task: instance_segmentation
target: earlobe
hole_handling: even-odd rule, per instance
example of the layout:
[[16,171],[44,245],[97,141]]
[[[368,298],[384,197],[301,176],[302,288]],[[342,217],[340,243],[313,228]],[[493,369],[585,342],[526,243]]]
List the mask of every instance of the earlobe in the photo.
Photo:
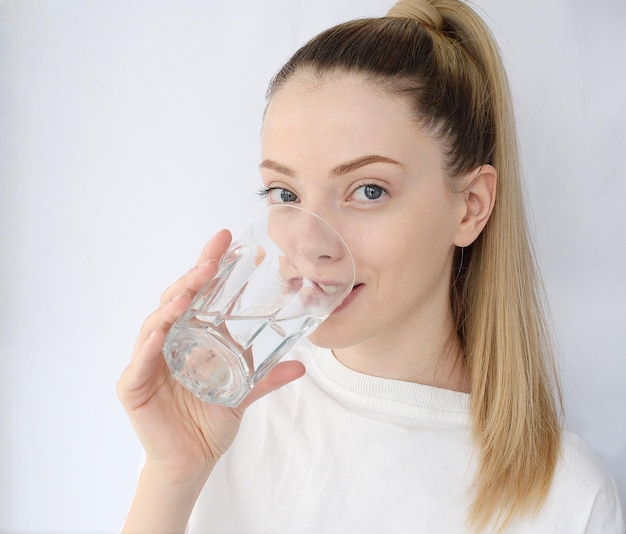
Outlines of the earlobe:
[[495,202],[497,183],[497,170],[491,165],[485,164],[470,172],[466,177],[470,184],[461,193],[464,197],[464,214],[460,222],[454,244],[459,247],[465,247],[473,243],[483,230],[491,215]]

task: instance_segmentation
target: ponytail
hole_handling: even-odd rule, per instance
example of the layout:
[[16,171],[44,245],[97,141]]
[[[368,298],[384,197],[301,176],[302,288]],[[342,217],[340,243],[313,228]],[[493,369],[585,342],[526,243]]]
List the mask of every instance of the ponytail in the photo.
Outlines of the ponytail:
[[[480,532],[492,521],[502,528],[516,516],[538,510],[548,493],[560,451],[561,413],[561,395],[543,303],[541,283],[530,243],[521,185],[517,139],[508,82],[495,41],[483,21],[465,4],[453,0],[413,1],[402,0],[389,12],[390,17],[402,13],[415,17],[428,27],[437,43],[452,42],[463,48],[487,85],[495,135],[491,162],[498,171],[498,185],[494,210],[483,233],[473,246],[472,258],[464,274],[463,287],[451,293],[470,374],[474,434],[480,453],[480,466],[475,479],[473,504],[469,515],[470,523]],[[445,45],[435,48],[445,54]]]

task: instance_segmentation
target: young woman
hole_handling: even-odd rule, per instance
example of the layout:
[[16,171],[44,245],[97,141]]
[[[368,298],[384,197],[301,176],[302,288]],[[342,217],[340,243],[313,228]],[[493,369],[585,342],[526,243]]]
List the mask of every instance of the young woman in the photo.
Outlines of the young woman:
[[262,193],[269,203],[294,202],[322,216],[338,229],[354,254],[357,283],[341,308],[327,319],[311,338],[316,347],[303,349],[276,367],[237,409],[202,403],[171,378],[160,352],[167,329],[188,306],[193,295],[216,271],[216,262],[230,242],[229,232],[219,232],[204,250],[197,265],[164,293],[160,308],[145,321],[131,363],[121,378],[117,390],[145,449],[146,459],[125,527],[127,532],[382,532],[624,533],[624,523],[615,485],[581,440],[561,429],[560,397],[522,205],[515,132],[506,78],[495,43],[484,23],[466,4],[455,0],[400,0],[385,17],[348,22],[324,32],[296,52],[270,84],[262,138]]

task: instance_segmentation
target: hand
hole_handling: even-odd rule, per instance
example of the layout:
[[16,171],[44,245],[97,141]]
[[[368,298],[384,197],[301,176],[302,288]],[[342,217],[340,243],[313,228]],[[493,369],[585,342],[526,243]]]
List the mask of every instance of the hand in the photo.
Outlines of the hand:
[[168,483],[179,484],[206,478],[217,461],[230,445],[235,437],[245,408],[257,399],[304,374],[304,367],[298,362],[281,362],[257,385],[239,407],[231,408],[202,402],[172,378],[161,352],[166,334],[174,321],[187,310],[194,295],[217,272],[217,261],[225,252],[231,240],[230,232],[224,230],[218,233],[205,247],[195,267],[166,290],[162,297],[159,308],[146,319],[140,331],[130,365],[124,371],[118,383],[117,393],[146,452],[146,466]]

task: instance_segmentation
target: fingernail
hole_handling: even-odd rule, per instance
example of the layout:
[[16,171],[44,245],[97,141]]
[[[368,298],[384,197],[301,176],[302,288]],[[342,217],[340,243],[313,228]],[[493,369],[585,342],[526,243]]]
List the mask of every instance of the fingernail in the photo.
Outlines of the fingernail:
[[218,260],[212,259],[203,262],[195,266],[195,269],[200,269],[205,267],[211,264],[216,264]]

